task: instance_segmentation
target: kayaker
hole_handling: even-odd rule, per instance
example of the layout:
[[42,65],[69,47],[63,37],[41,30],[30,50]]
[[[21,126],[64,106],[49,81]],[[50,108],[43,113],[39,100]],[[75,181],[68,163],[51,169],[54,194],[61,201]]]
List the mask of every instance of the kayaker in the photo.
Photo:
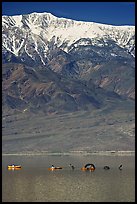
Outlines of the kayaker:
[[50,167],[53,169],[56,167],[53,165]]
[[95,169],[95,165],[93,164],[86,164],[84,167],[88,169],[91,168]]

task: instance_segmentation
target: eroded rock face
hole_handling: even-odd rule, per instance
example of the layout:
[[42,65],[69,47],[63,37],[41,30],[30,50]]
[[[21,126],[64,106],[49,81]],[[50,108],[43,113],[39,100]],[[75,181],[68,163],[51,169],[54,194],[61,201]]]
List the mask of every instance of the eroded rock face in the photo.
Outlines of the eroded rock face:
[[[12,109],[18,109],[22,111],[25,109],[40,109],[47,112],[51,109],[54,111],[75,111],[79,109],[84,106],[80,104],[82,104],[86,107],[87,103],[94,107],[99,104],[100,104],[96,98],[95,93],[91,93],[93,92],[84,86],[86,85],[72,79],[66,79],[62,76],[58,75],[51,70],[45,69],[35,69],[31,67],[27,67],[26,65],[18,64],[9,64],[3,64],[3,99],[4,103]],[[82,94],[86,98],[82,98]],[[91,97],[93,98],[91,101]]]

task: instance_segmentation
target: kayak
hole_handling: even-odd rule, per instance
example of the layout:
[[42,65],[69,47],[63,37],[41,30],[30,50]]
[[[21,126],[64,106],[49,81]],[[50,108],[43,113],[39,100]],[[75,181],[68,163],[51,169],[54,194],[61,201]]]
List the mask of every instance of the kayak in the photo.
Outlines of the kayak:
[[55,168],[51,167],[47,169],[52,171],[55,170],[63,169],[61,168],[63,167],[53,167]]
[[21,165],[8,165],[8,169],[21,169]]
[[80,169],[83,171],[94,171],[96,169],[93,167],[87,168],[83,167]]

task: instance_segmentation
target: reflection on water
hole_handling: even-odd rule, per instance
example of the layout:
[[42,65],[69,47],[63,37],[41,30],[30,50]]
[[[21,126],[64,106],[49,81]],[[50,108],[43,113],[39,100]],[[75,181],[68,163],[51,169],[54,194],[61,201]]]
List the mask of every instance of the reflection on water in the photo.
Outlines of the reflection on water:
[[[100,156],[45,156],[3,156],[2,159],[3,159],[2,182],[2,201],[13,202],[34,202],[32,201],[39,202],[68,202],[83,202],[104,202],[128,202],[135,201],[135,182],[134,161],[134,157],[130,157]],[[96,166],[96,170],[93,172],[84,172],[79,169],[86,163],[94,163]],[[15,171],[8,171],[6,167],[9,163],[13,163],[22,164],[23,169]],[[53,171],[48,171],[47,168],[53,164],[56,166],[61,166],[65,167],[61,170]],[[76,166],[75,170],[72,170],[69,166],[70,162]],[[106,165],[110,165],[110,170],[105,170],[102,168]],[[122,162],[123,166],[123,170],[121,171],[117,168]]]

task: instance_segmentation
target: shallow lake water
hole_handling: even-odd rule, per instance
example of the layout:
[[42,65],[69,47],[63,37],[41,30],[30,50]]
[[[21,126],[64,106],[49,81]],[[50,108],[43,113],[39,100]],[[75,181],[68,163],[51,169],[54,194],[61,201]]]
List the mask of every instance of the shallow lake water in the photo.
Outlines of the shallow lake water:
[[[9,156],[2,156],[2,202],[135,202],[135,156],[96,156],[91,155],[57,156],[46,156],[42,155],[40,156],[35,155],[31,156]],[[81,167],[87,163],[93,163],[96,167],[95,172],[85,172],[81,171]],[[16,164],[21,164],[22,168],[19,170],[8,170],[6,166],[13,163]],[[56,166],[62,166],[64,169],[53,171],[49,171],[48,169],[52,164]],[[110,170],[105,170],[102,168],[106,165],[110,166]],[[69,166],[70,163],[74,165],[76,169],[72,170]],[[121,164],[123,165],[123,169],[121,171],[117,168]]]

